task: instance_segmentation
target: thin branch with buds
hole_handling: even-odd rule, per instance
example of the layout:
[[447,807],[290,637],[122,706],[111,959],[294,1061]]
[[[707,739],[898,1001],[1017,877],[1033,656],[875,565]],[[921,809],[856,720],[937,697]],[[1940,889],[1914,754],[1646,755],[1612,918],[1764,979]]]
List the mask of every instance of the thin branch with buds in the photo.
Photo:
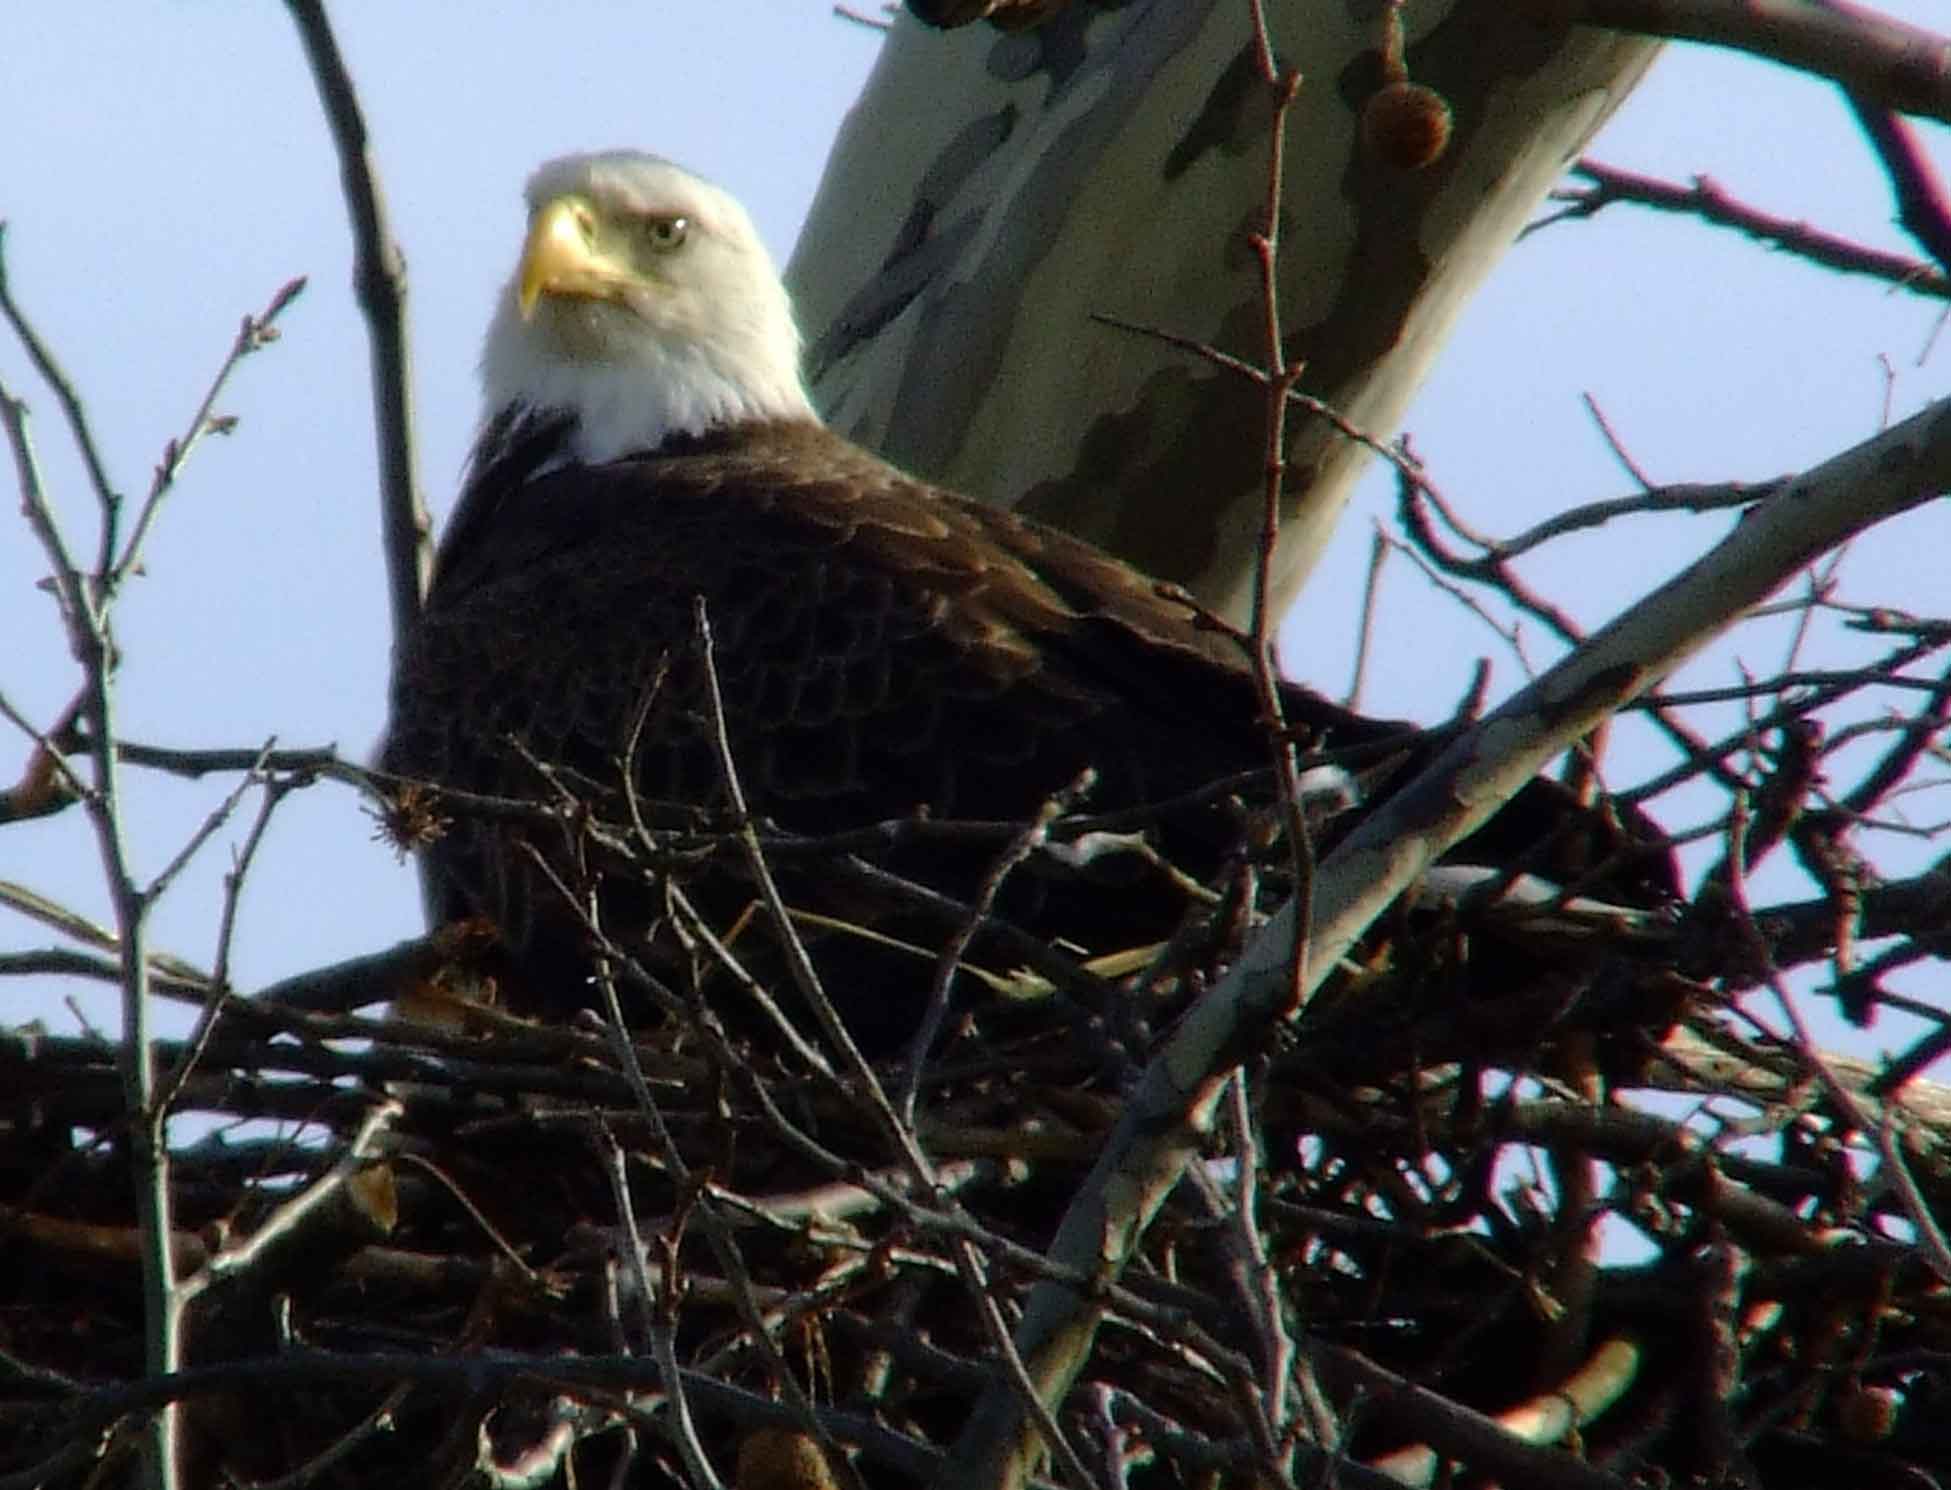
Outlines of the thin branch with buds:
[[1574,163],[1572,174],[1592,183],[1588,188],[1560,188],[1550,199],[1563,205],[1525,231],[1530,232],[1561,222],[1591,218],[1615,203],[1629,203],[1696,218],[1716,226],[1725,227],[1819,267],[1872,278],[1913,293],[1951,299],[1951,275],[1928,262],[1882,251],[1821,231],[1804,222],[1772,215],[1737,201],[1709,177],[1698,177],[1687,186],[1663,181],[1587,158]]

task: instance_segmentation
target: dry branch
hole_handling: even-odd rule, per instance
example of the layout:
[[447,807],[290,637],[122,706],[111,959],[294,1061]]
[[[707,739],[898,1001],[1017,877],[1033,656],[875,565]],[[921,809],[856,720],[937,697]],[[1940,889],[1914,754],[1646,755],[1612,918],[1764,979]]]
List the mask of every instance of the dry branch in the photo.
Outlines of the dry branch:
[[1951,277],[1933,263],[1886,252],[1828,233],[1802,221],[1779,217],[1735,200],[1714,181],[1703,176],[1686,185],[1662,181],[1587,158],[1573,165],[1573,175],[1591,182],[1590,188],[1561,188],[1550,199],[1566,205],[1533,227],[1566,220],[1592,217],[1614,203],[1628,202],[1689,216],[1743,233],[1750,238],[1822,267],[1868,277],[1917,293],[1939,297],[1951,296]]
[[1844,0],[1559,0],[1525,0],[1541,19],[1620,29],[1649,35],[1725,46],[1836,81],[1863,98],[1890,109],[1951,122],[1951,39]]
[[380,526],[395,636],[404,634],[418,615],[432,563],[431,525],[418,480],[412,405],[411,356],[405,309],[407,286],[405,256],[393,235],[363,113],[322,0],[287,0],[337,153],[354,248],[353,285],[366,324],[371,357],[370,381],[380,478]]

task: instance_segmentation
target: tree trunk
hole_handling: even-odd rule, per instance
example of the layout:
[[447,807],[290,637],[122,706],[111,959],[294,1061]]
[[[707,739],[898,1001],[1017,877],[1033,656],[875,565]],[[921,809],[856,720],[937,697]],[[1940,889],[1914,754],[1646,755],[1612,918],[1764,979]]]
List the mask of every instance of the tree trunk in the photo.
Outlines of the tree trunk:
[[[1010,505],[1088,537],[1238,619],[1247,607],[1264,484],[1264,397],[1246,381],[1181,348],[1091,319],[1098,313],[1171,332],[1264,365],[1266,309],[1251,236],[1263,226],[1274,93],[1259,73],[1250,7],[1214,0],[1071,6],[1014,34],[981,23],[942,33],[903,16],[840,135],[788,272],[808,334],[813,392],[835,425],[918,475]],[[1505,0],[1416,5],[1403,58],[1410,79],[1441,94],[1455,122],[1447,150],[1422,170],[1393,166],[1363,134],[1363,110],[1384,79],[1382,6],[1333,0],[1291,0],[1268,7],[1276,62],[1303,75],[1288,121],[1278,276],[1285,357],[1307,362],[1301,386],[1377,438],[1389,438],[1465,301],[1578,150],[1646,70],[1656,44],[1593,29],[1548,29]],[[1293,600],[1332,532],[1368,454],[1315,416],[1290,421],[1288,499],[1275,585],[1278,607]]]

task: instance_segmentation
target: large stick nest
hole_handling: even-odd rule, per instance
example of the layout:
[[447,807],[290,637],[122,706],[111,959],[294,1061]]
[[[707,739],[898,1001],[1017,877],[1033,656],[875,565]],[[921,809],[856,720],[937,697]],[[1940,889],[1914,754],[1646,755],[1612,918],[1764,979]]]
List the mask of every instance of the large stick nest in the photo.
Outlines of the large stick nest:
[[[601,1016],[531,1025],[485,1006],[492,942],[465,929],[226,1008],[181,1082],[172,1165],[190,1372],[170,1388],[143,1382],[142,1246],[115,1041],[16,1029],[0,1046],[10,1097],[0,1147],[6,1241],[0,1483],[82,1484],[129,1472],[138,1417],[172,1391],[187,1403],[191,1484],[667,1483],[704,1457],[727,1479],[914,1483],[943,1472],[974,1400],[1008,1381],[998,1348],[1039,1279],[1075,1282],[1102,1315],[1091,1354],[1057,1421],[1096,1480],[1166,1484],[1318,1474],[1333,1449],[1340,1483],[1711,1483],[1919,1485],[1951,1456],[1944,1415],[1951,1312],[1916,1219],[1951,1193],[1939,1143],[1951,1113],[1931,1088],[1832,1061],[1824,1074],[1729,1010],[1758,967],[1833,955],[1840,912],[1834,895],[1745,919],[1713,882],[1679,914],[1623,916],[1446,903],[1399,908],[1307,1011],[1244,1064],[1205,1143],[1117,1284],[1095,1284],[1043,1261],[1052,1235],[1105,1146],[1125,1091],[1181,1008],[1216,979],[1282,884],[1237,873],[1171,941],[1114,975],[1000,985],[963,973],[949,1032],[915,1084],[913,1125],[926,1175],[890,1136],[908,1073],[897,1058],[876,1096],[829,1050],[826,1075],[753,1016],[719,1017],[744,997],[694,936],[661,962],[664,1013],[625,1048]],[[1951,877],[1937,871],[1854,902],[1855,927],[1923,951],[1951,902]],[[1916,1187],[1861,1181],[1862,1113],[1889,1111]],[[415,1019],[316,1012],[403,995]],[[643,994],[639,949],[619,946],[618,990]],[[912,997],[923,1000],[942,969],[917,954]],[[787,987],[785,1016],[814,1028]]]

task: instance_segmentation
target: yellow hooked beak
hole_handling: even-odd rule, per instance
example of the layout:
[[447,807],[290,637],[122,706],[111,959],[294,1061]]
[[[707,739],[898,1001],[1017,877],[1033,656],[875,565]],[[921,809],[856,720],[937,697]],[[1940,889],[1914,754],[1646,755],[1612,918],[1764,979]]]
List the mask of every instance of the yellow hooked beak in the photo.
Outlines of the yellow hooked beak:
[[624,277],[605,260],[595,243],[596,213],[586,198],[571,194],[549,201],[536,211],[530,225],[519,266],[518,299],[523,318],[530,318],[541,295],[548,294],[594,299],[614,299]]

